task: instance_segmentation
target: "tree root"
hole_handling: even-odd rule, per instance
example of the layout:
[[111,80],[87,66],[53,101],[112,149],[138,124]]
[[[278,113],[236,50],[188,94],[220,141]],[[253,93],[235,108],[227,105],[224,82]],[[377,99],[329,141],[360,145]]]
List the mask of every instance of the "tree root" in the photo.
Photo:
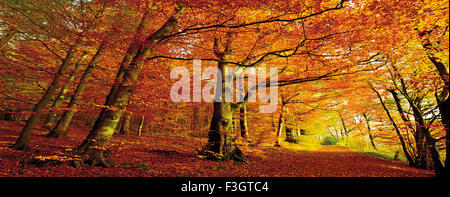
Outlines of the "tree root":
[[235,161],[247,163],[247,159],[244,155],[242,151],[237,147],[236,147],[229,153],[221,154],[210,150],[207,145],[207,147],[206,147],[197,154],[202,158],[205,158],[210,160],[219,161],[228,161],[233,160]]
[[63,133],[52,131],[49,132],[49,133],[44,136],[50,138],[55,138],[59,139],[66,138],[68,137],[66,133],[65,132]]
[[12,149],[17,150],[31,150],[31,149],[29,145],[25,145],[20,143],[19,144],[15,144],[9,147]]
[[[82,155],[83,155],[79,160],[75,160],[72,162],[72,166],[76,168],[81,166],[85,164],[89,165],[91,167],[99,166],[107,168],[111,167],[111,164],[108,163],[103,156],[104,152],[103,150],[95,149],[88,149],[84,150]],[[81,151],[82,150],[76,149],[74,152],[80,153]],[[109,153],[109,151],[105,151],[107,152],[108,155]]]

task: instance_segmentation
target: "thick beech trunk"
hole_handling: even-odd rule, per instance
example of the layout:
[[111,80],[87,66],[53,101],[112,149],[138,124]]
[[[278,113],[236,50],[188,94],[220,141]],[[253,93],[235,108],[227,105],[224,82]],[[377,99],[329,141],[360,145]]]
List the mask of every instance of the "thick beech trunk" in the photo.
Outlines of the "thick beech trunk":
[[424,132],[424,130],[421,126],[417,125],[416,128],[414,136],[416,144],[416,148],[417,154],[415,157],[415,166],[418,168],[430,170],[434,168],[432,164],[430,165],[430,155],[429,153],[430,151],[428,147]]
[[201,153],[202,154],[207,156],[211,159],[229,160],[244,161],[247,159],[243,155],[242,151],[235,145],[236,136],[231,132],[232,128],[232,116],[233,114],[230,103],[224,102],[215,102],[213,116],[210,127],[210,131],[208,135],[208,143],[205,148]]
[[[77,72],[80,68],[81,66],[81,62],[87,57],[87,53],[85,52],[78,61],[75,65],[75,67],[74,72],[71,73],[69,78],[67,82],[61,89],[58,95],[53,103],[52,108],[57,108],[61,106],[61,105],[64,101],[66,97],[66,95],[70,85],[72,84],[75,78],[75,76]],[[43,127],[48,130],[51,130],[57,119],[58,115],[56,111],[52,111],[47,117]],[[51,132],[45,136],[49,137],[57,137],[50,135]]]
[[[109,93],[106,98],[104,105],[107,106],[111,105],[119,85],[123,82],[123,78],[125,73],[133,59],[137,54],[141,46],[145,39],[144,35],[145,35],[148,28],[150,24],[152,17],[152,9],[144,13],[138,26],[135,33],[135,36],[123,58]],[[93,130],[99,125],[99,121],[102,120],[105,112],[103,109],[95,121]],[[88,136],[91,137],[93,136]]]
[[[210,131],[208,135],[208,143],[205,148],[201,154],[205,154],[209,157],[213,159],[233,160],[240,161],[245,161],[246,159],[243,155],[241,150],[235,145],[235,141],[236,137],[232,131],[232,121],[233,113],[231,103],[223,101],[221,102],[214,102],[214,108],[213,115],[210,127]],[[223,69],[223,64],[218,67]]]
[[445,140],[446,148],[446,159],[444,163],[443,171],[439,174],[448,177],[450,174],[449,164],[450,162],[450,120],[450,100],[449,102],[450,96],[450,79],[448,66],[440,58],[435,56],[436,50],[434,46],[435,43],[431,43],[426,35],[431,33],[432,31],[424,32],[420,32],[419,36],[423,38],[423,42],[422,44],[423,48],[427,51],[428,59],[432,62],[440,76],[444,84],[444,91],[439,96],[436,92],[436,98],[438,105],[441,117],[442,125],[443,123],[446,133],[446,142]]
[[48,135],[49,136],[57,138],[62,138],[67,137],[66,131],[73,117],[76,112],[76,108],[79,101],[81,100],[87,85],[91,77],[96,65],[104,51],[106,47],[106,43],[104,40],[95,54],[91,59],[88,65],[84,71],[81,78],[69,103],[67,107],[69,109],[64,111],[61,117],[55,126]]
[[160,41],[173,32],[178,23],[178,18],[183,12],[186,7],[178,7],[176,13],[169,18],[164,25],[150,36],[140,45],[138,50],[129,65],[126,69],[123,75],[123,81],[121,79],[117,89],[111,89],[110,94],[114,94],[110,99],[109,108],[103,108],[100,116],[98,117],[96,122],[84,142],[79,146],[77,151],[85,152],[85,162],[95,165],[98,164],[107,168],[108,166],[103,157],[103,152],[107,147],[122,114],[126,109],[129,99],[140,72],[146,60],[155,47]]
[[[428,161],[427,159],[428,153],[431,155],[432,165],[435,172],[437,176],[441,176],[444,171],[444,167],[441,161],[439,153],[436,147],[436,140],[432,137],[427,123],[426,123],[421,110],[418,106],[421,99],[416,100],[409,95],[407,90],[406,85],[402,77],[398,72],[396,75],[400,80],[401,86],[402,91],[400,91],[404,97],[405,97],[413,111],[414,116],[416,124],[416,131],[419,135],[423,135],[425,139],[425,143],[424,143],[426,147],[423,148],[422,152],[419,152],[419,156],[425,158],[425,159],[420,158],[419,161],[424,160]],[[426,166],[425,161],[421,161],[421,166]],[[421,144],[418,145],[422,146]]]
[[441,117],[441,121],[444,126],[446,133],[446,142],[445,140],[446,148],[446,158],[444,164],[445,166],[441,175],[448,176],[450,175],[449,162],[450,164],[450,100],[449,102],[450,96],[450,86],[448,66],[446,66],[438,57],[429,56],[430,61],[433,63],[441,78],[444,83],[445,87],[444,92],[440,95],[436,95],[436,98],[438,105]]
[[448,177],[450,174],[449,164],[450,162],[450,116],[450,95],[447,99],[439,104],[440,113],[441,113],[442,122],[444,125],[446,132],[446,136],[445,134],[446,140],[445,138],[446,150],[446,156],[444,174],[442,174]]
[[[208,135],[208,143],[200,153],[200,155],[204,155],[211,159],[245,161],[246,159],[241,150],[235,145],[236,135],[232,132],[233,122],[233,109],[231,103],[225,99],[225,93],[232,83],[226,83],[229,74],[226,68],[225,69],[226,64],[219,62],[218,65],[218,73],[217,77],[221,76],[222,78],[217,80],[216,92],[213,115],[210,126],[210,131]],[[230,34],[228,40],[222,52],[219,52],[219,43],[217,37],[214,42],[214,53],[223,61],[227,60],[228,57],[231,52],[230,47]]]
[[15,143],[12,147],[14,149],[29,149],[29,144],[32,132],[39,119],[42,112],[47,106],[51,99],[53,97],[57,94],[57,90],[63,86],[66,74],[70,67],[70,64],[75,56],[76,50],[81,40],[80,34],[73,45],[71,45],[59,69],[52,82],[44,94],[39,101],[35,106],[33,110],[33,114],[29,117],[26,123],[21,132],[19,137]]
[[431,156],[431,157],[433,164],[433,168],[437,176],[443,175],[442,174],[444,170],[444,167],[441,161],[439,153],[436,147],[436,140],[432,137],[428,127],[427,127],[424,119],[422,114],[415,104],[410,102],[412,101],[409,98],[408,100],[413,110],[414,116],[416,120],[418,129],[417,128],[417,132],[419,132],[424,135],[425,139],[425,143],[426,147],[424,151],[428,150]]

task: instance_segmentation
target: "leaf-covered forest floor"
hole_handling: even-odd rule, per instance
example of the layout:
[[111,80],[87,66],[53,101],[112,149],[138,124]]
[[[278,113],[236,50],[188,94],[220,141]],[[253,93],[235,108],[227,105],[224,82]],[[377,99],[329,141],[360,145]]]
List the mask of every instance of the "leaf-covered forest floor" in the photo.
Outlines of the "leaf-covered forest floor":
[[[242,163],[230,161],[212,161],[197,157],[196,155],[200,148],[206,143],[206,139],[197,137],[173,135],[144,135],[139,137],[134,135],[126,136],[115,134],[111,143],[110,153],[107,159],[113,161],[115,165],[109,168],[83,166],[76,168],[72,167],[70,162],[65,162],[74,156],[69,152],[81,143],[87,134],[88,128],[69,129],[69,138],[64,139],[44,138],[47,131],[38,129],[34,131],[31,142],[32,149],[27,151],[13,150],[9,148],[16,140],[23,125],[6,121],[0,121],[0,177],[428,177],[433,176],[433,172],[409,167],[406,162],[377,157],[373,155],[351,151],[345,147],[333,146],[324,146],[316,150],[304,150],[294,149],[287,146],[278,148],[269,146],[247,147],[241,147],[248,158],[248,163]],[[43,166],[27,165],[24,161],[34,158],[52,159],[63,162],[47,163]]]

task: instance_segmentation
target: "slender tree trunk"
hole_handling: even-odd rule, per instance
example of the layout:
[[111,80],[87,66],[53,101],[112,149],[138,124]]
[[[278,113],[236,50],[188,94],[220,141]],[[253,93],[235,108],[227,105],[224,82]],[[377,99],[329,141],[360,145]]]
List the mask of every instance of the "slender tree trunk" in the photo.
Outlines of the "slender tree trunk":
[[243,105],[240,109],[240,134],[242,138],[248,139],[248,131],[247,114],[247,109],[246,105]]
[[[80,68],[81,67],[81,63],[87,56],[87,52],[84,52],[80,59],[78,61],[75,65],[75,68],[73,73],[71,73],[68,80],[61,89],[58,96],[56,98],[51,108],[55,109],[56,108],[60,107],[61,105],[64,101],[66,97],[67,92],[70,86],[74,80],[77,72]],[[43,127],[46,129],[51,131],[51,130],[57,119],[58,115],[56,111],[52,111],[47,117]],[[45,136],[50,137],[55,137],[49,134],[51,133],[51,132]]]
[[104,159],[103,154],[104,151],[107,147],[122,114],[126,109],[130,96],[133,91],[134,86],[138,78],[139,73],[148,57],[158,43],[167,36],[171,34],[177,25],[179,16],[184,12],[185,8],[183,5],[176,9],[176,13],[169,18],[163,26],[150,36],[142,44],[127,68],[119,85],[117,90],[111,89],[110,93],[111,95],[111,91],[115,91],[114,95],[110,101],[109,107],[102,109],[102,116],[98,118],[96,123],[83,143],[78,147],[78,151],[84,151],[83,155],[85,156],[85,162],[89,163],[92,165],[100,165],[105,167],[109,166]]
[[35,106],[33,110],[33,114],[29,117],[26,123],[21,132],[19,137],[15,143],[12,147],[14,149],[29,149],[29,144],[32,132],[39,119],[43,109],[45,109],[51,98],[55,96],[57,93],[58,88],[63,86],[65,76],[70,67],[70,64],[75,55],[78,46],[82,38],[79,34],[76,40],[70,47],[69,50],[52,82],[44,94],[39,101]]
[[347,139],[348,137],[349,131],[346,126],[344,119],[341,113],[339,113],[339,115],[343,129],[343,133],[342,138],[344,141],[344,135]]
[[142,117],[139,125],[138,132],[138,136],[141,136],[142,132],[143,124],[144,126],[145,115],[142,115]]
[[284,116],[285,110],[285,105],[283,104],[282,103],[279,118],[277,131],[276,136],[275,147],[280,147],[281,145],[281,138],[282,132],[285,126]]
[[409,119],[406,115],[401,104],[401,101],[399,97],[398,96],[397,92],[394,90],[386,90],[389,91],[394,99],[395,105],[396,103],[397,109],[398,111],[400,116],[405,124],[413,131],[415,130]]
[[409,153],[408,153],[406,144],[399,129],[397,125],[393,119],[382,98],[378,91],[371,87],[371,88],[377,95],[379,99],[382,106],[386,113],[396,132],[400,142],[405,156],[410,166],[415,166],[414,163],[414,161]]
[[362,113],[363,116],[366,121],[366,125],[368,130],[368,134],[372,147],[376,150],[377,148],[374,142],[374,138],[372,134],[370,125],[369,120],[369,118],[368,118],[366,113]]
[[131,115],[130,113],[126,113],[124,117],[122,125],[121,125],[119,133],[123,135],[129,135],[130,131],[131,121]]
[[193,109],[192,118],[190,126],[191,132],[193,131],[197,131],[199,128],[200,121],[199,114],[199,108],[198,106],[194,106]]
[[57,138],[67,137],[66,131],[73,117],[76,112],[77,105],[82,98],[82,96],[91,77],[96,65],[100,58],[106,48],[106,41],[104,40],[93,57],[91,59],[87,67],[83,72],[82,76],[68,105],[68,110],[65,110],[56,125],[48,135]]
[[[372,134],[369,128],[368,133],[368,135],[372,146],[376,151],[377,149],[377,148],[374,142],[374,139]],[[370,127],[371,126],[367,127],[370,128]]]

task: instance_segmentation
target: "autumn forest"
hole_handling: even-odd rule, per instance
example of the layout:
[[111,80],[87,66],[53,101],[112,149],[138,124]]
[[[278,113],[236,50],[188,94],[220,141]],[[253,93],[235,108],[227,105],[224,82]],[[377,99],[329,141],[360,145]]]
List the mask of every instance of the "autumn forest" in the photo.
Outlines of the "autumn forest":
[[449,177],[449,156],[449,4],[448,0],[290,0],[283,1],[259,0],[0,0],[0,177]]

